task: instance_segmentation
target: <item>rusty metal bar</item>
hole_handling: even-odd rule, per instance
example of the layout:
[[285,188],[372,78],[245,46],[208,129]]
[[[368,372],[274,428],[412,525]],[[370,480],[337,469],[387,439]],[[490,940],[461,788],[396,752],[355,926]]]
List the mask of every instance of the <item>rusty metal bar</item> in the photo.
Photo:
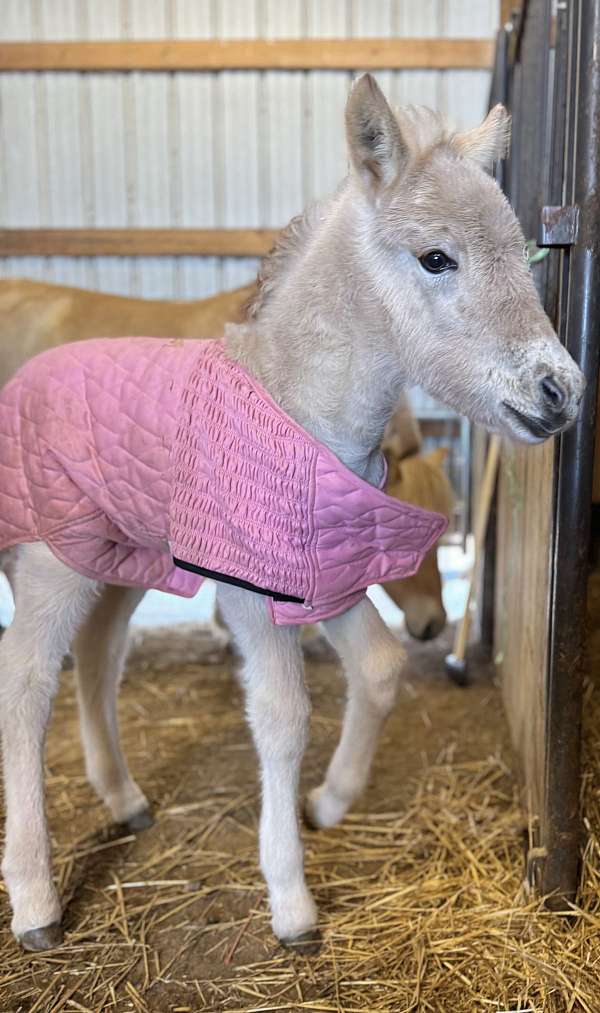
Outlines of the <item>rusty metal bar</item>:
[[578,205],[546,205],[541,209],[539,234],[538,239],[538,246],[549,247],[563,247],[572,245],[576,242],[578,234],[579,210]]
[[[548,186],[545,199],[553,205],[560,205],[564,200],[564,191],[567,139],[567,114],[569,93],[569,17],[565,3],[559,3],[557,7],[554,37],[554,53],[552,115],[550,130],[548,157]],[[562,289],[566,291],[568,251],[564,253],[560,249],[542,263],[544,299],[544,308],[559,332],[561,327],[559,318],[560,310],[560,296]]]
[[[495,493],[491,504],[481,565],[479,620],[480,644],[484,654],[490,657],[493,649],[495,617],[496,555],[497,527],[497,494]],[[508,105],[509,79],[509,40],[513,30],[512,24],[505,25],[498,30],[496,42],[496,51],[488,104],[490,108],[499,103]],[[495,177],[500,186],[505,188],[506,163],[502,161],[495,166]],[[473,494],[469,498],[469,528],[472,523],[471,511]],[[470,479],[470,488],[472,488],[473,475]]]

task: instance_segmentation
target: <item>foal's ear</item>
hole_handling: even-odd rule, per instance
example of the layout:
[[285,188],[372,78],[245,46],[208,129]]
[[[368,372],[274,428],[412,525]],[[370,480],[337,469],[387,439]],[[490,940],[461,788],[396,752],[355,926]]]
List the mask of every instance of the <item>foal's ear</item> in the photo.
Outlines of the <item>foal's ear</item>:
[[485,168],[491,168],[493,163],[504,158],[508,153],[510,138],[510,116],[503,105],[497,104],[491,109],[486,118],[480,126],[463,133],[456,134],[453,140],[453,144],[464,157],[474,160]]
[[349,154],[353,167],[364,182],[373,189],[385,186],[393,180],[405,166],[408,158],[408,150],[396,118],[374,78],[369,74],[365,74],[355,84],[350,94],[346,107],[346,130]]

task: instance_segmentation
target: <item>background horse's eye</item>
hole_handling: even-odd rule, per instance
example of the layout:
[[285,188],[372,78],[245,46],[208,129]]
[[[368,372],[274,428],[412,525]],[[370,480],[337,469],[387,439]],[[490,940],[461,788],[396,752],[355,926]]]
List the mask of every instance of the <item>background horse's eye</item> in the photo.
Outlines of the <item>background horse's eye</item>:
[[433,250],[419,258],[420,264],[430,273],[439,274],[449,270],[455,270],[457,267],[457,263],[450,258],[441,250]]

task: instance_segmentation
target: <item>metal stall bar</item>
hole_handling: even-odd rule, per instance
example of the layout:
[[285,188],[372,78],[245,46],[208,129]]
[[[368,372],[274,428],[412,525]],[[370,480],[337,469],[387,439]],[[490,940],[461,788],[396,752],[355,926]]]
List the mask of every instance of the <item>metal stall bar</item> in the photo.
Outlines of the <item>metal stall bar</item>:
[[568,41],[571,65],[569,85],[571,131],[567,128],[565,203],[579,207],[579,232],[568,258],[568,300],[562,336],[569,351],[579,363],[588,381],[577,424],[560,439],[558,450],[556,512],[547,704],[545,778],[546,790],[540,840],[547,854],[542,866],[541,887],[544,893],[554,892],[554,905],[576,895],[579,871],[580,820],[579,807],[583,666],[595,423],[600,340],[600,0],[574,0],[570,5]]
[[[497,514],[497,497],[495,493],[491,505],[482,557],[479,587],[479,639],[482,650],[488,658],[492,653],[494,638],[494,622],[496,566]],[[499,103],[508,106],[509,82],[509,40],[514,30],[512,23],[506,23],[497,32],[495,57],[489,99],[489,109]],[[471,441],[472,452],[471,457],[471,495],[469,499],[469,511],[468,524],[472,527],[473,501],[473,483],[480,478],[482,462],[489,440],[482,430],[473,429]],[[506,164],[503,159],[495,166],[495,177],[500,186],[505,190]],[[477,456],[477,466],[473,466],[473,458]]]

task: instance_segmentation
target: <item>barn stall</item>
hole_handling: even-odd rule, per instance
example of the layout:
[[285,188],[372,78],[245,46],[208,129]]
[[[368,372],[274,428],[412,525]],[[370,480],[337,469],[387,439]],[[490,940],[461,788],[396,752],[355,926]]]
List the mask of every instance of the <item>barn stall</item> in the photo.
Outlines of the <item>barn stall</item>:
[[[556,323],[562,340],[585,370],[588,384],[579,423],[558,440],[526,454],[514,445],[504,444],[498,500],[495,551],[490,554],[495,565],[495,604],[492,636],[508,714],[522,764],[524,793],[530,817],[528,876],[560,906],[576,895],[579,881],[581,834],[579,805],[582,698],[584,692],[587,583],[593,543],[592,515],[598,350],[597,263],[598,212],[596,208],[598,103],[593,54],[599,26],[597,8],[591,4],[560,6],[553,20],[551,4],[536,2],[525,5],[513,29],[500,35],[493,92],[513,109],[515,124],[512,153],[505,167],[505,186],[526,230],[549,255],[532,266],[548,314]],[[552,49],[540,48],[540,38],[552,38]],[[540,97],[534,108],[526,97],[534,93]],[[538,175],[526,171],[531,164],[541,166]],[[523,597],[512,594],[516,583]]]
[[[184,611],[164,596],[142,606],[119,712],[126,752],[155,809],[156,825],[137,837],[111,825],[83,776],[71,673],[66,671],[48,742],[48,802],[58,884],[65,908],[65,944],[49,954],[23,955],[9,933],[8,902],[3,898],[3,1009],[335,1010],[597,1009],[597,692],[579,664],[590,497],[592,406],[584,417],[555,450],[503,450],[496,513],[497,542],[488,534],[484,585],[479,595],[484,648],[496,636],[491,665],[471,665],[472,685],[463,694],[443,676],[449,633],[430,646],[409,645],[410,680],[386,729],[368,791],[341,827],[305,836],[308,876],[322,913],[325,942],[316,957],[289,956],[272,938],[256,847],[259,790],[232,661],[204,628],[190,634],[185,622],[208,613],[205,600]],[[493,77],[495,31],[510,13],[493,3],[261,3],[174,3],[4,3],[0,56],[2,100],[1,274],[150,298],[195,299],[251,282],[278,229],[309,201],[332,190],[346,170],[341,113],[354,74],[371,68],[393,103],[426,102],[464,128],[481,121],[491,91],[512,108],[518,139],[505,182],[528,237],[544,242],[537,229],[540,207],[580,204],[580,237],[591,234],[590,178],[530,175],[531,164],[549,165],[548,145],[559,147],[567,93],[571,96],[567,152],[591,134],[581,90],[590,57],[573,55],[596,39],[595,4],[526,4],[499,36]],[[465,589],[452,570],[468,564],[456,550],[467,527],[469,429],[445,408],[415,390],[411,400],[429,446],[447,442],[457,506],[446,577],[457,618]],[[302,775],[306,788],[317,782],[338,729],[343,689],[333,661],[327,657],[308,664],[314,709],[311,746]],[[577,256],[595,261],[595,249],[562,240],[541,266],[549,314],[557,320],[557,277],[576,269]],[[586,699],[585,850],[581,850],[578,758],[582,690]],[[575,481],[560,471],[577,460],[576,518],[560,521],[560,503]],[[579,361],[585,358],[592,405],[595,372],[592,306]],[[550,915],[541,898],[558,887],[554,898],[573,918]],[[524,83],[547,100],[531,108],[522,99]],[[574,574],[568,568],[573,530],[580,534]],[[569,654],[557,653],[566,624],[572,635]],[[569,606],[562,625],[553,618],[563,593]],[[392,624],[399,617],[381,597],[381,609]],[[574,320],[570,340],[581,341],[582,322]],[[480,482],[474,455],[474,509]]]

